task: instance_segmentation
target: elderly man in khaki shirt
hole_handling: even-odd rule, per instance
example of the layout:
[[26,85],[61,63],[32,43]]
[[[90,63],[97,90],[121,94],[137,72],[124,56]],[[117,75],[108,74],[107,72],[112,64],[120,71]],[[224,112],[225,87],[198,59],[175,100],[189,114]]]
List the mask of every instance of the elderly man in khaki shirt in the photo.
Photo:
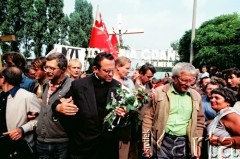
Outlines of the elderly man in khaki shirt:
[[[204,125],[204,117],[202,109],[201,101],[201,97],[199,93],[189,87],[195,82],[196,74],[195,67],[188,63],[178,63],[173,67],[172,74],[173,82],[169,84],[159,87],[156,92],[155,98],[155,102],[145,110],[143,118],[143,122],[142,127],[143,131],[144,153],[146,157],[153,156],[159,158],[183,158],[200,157],[200,145],[197,141],[202,138],[202,136]],[[151,141],[148,140],[150,136],[151,136]],[[148,135],[151,133],[152,135]]]

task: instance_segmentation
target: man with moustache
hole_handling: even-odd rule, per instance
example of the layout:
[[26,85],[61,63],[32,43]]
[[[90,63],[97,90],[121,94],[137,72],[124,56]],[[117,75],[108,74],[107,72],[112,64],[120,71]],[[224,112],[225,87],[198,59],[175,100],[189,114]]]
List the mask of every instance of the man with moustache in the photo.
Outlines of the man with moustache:
[[[108,126],[103,122],[105,117],[109,112],[106,108],[107,104],[111,101],[115,93],[115,88],[120,87],[120,83],[114,79],[113,80],[113,75],[115,67],[115,61],[113,55],[103,52],[97,55],[94,60],[94,66],[93,64],[94,73],[87,77],[73,81],[69,92],[64,100],[55,103],[52,108],[56,113],[63,126],[68,134],[70,139],[69,148],[69,159],[118,159],[118,142],[119,142],[114,130],[110,131]],[[116,114],[120,115],[124,118],[125,113],[122,108],[115,109]]]
[[46,63],[44,67],[49,82],[43,85],[42,102],[38,123],[36,131],[37,135],[37,142],[36,146],[40,159],[51,158],[65,159],[67,155],[68,142],[69,140],[67,135],[64,129],[58,121],[52,119],[52,112],[51,107],[54,102],[59,99],[63,97],[69,90],[71,85],[72,79],[65,75],[65,72],[67,68],[67,59],[63,54],[59,53],[53,53],[46,57]]

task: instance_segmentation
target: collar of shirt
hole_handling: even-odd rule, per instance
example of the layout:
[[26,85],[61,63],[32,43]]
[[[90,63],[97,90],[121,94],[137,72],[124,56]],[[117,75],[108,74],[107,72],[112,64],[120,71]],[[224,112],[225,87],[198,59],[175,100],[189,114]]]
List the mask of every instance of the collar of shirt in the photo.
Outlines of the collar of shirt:
[[96,81],[97,81],[101,84],[102,84],[106,83],[102,80],[100,79],[99,78],[96,73],[92,74],[95,75],[92,77],[95,77]]
[[59,86],[61,82],[58,84],[53,85],[50,80],[48,83],[49,87],[58,87]]
[[21,87],[16,86],[14,87],[10,90],[9,91],[9,92],[13,98],[15,96],[17,92],[20,88]]
[[136,84],[141,88],[144,90],[146,89],[146,84],[142,84],[142,83],[139,78],[139,76],[136,80]]
[[173,86],[173,83],[171,83],[170,86],[171,93],[182,95],[189,95],[190,97],[190,90],[188,88],[188,91],[184,93],[180,93],[175,90]]
[[52,87],[58,87],[64,83],[67,78],[67,76],[64,76],[64,78],[58,82],[58,83],[54,85],[55,84],[52,84],[51,80],[46,80],[47,83],[48,81],[48,85]]

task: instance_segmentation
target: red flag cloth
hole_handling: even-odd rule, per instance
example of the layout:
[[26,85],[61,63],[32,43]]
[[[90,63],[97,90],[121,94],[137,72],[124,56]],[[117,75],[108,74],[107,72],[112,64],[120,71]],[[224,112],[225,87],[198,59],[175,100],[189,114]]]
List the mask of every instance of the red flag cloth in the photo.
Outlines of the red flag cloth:
[[108,32],[104,23],[102,19],[101,13],[99,13],[92,29],[92,31],[89,46],[91,48],[97,48],[106,52],[113,54],[114,58],[118,58],[115,56],[114,55],[114,49],[110,40]]
[[114,57],[118,57],[118,48],[117,48],[119,44],[117,37],[116,33],[115,35],[114,33],[111,37],[111,42],[114,50],[113,55]]

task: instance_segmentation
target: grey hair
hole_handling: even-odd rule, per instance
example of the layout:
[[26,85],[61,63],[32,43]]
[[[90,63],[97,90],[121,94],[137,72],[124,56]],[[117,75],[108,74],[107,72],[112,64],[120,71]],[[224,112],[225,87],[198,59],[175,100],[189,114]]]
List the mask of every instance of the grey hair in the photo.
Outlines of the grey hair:
[[82,66],[82,64],[80,60],[78,59],[70,59],[68,62],[68,66],[69,66],[73,65],[71,64],[75,62],[79,64],[81,68]]
[[178,77],[183,73],[189,73],[187,74],[197,75],[196,69],[195,68],[192,64],[184,62],[179,62],[181,63],[177,63],[172,69],[172,75]]

